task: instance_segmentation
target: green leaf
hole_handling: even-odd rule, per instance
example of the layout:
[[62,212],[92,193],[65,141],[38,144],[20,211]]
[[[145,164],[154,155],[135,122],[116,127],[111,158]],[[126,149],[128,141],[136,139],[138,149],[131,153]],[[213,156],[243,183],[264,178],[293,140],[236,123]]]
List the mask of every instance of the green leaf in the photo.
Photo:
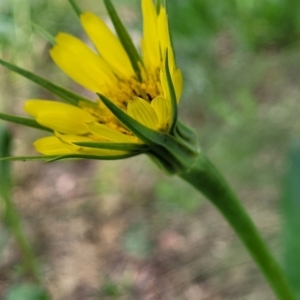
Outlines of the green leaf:
[[0,119],[11,122],[34,128],[51,132],[53,132],[52,130],[39,124],[38,122],[33,119],[19,116],[6,114],[0,113]]
[[284,259],[286,272],[291,285],[296,293],[299,300],[300,298],[300,240],[299,236],[300,230],[300,142],[293,146],[290,152],[288,161],[289,165],[288,172],[286,178],[285,188],[283,200],[284,229],[283,231]]
[[48,296],[46,291],[42,287],[38,285],[28,284],[22,284],[20,285],[16,285],[11,287],[7,294],[5,298],[5,300],[50,300],[49,296]]
[[53,37],[50,33],[40,26],[39,25],[32,22],[32,25],[37,32],[43,37],[44,37],[46,41],[48,41],[52,46],[56,45],[55,37]]
[[[8,229],[15,239],[20,251],[22,255],[22,264],[28,275],[37,282],[39,282],[39,276],[35,259],[34,254],[31,248],[28,243],[22,230],[22,225],[20,221],[20,218],[13,203],[11,199],[11,195],[10,191],[12,186],[12,182],[10,172],[10,162],[1,157],[11,155],[10,152],[11,137],[8,131],[2,126],[0,129],[0,174],[1,178],[0,183],[0,191],[4,205],[5,209],[2,217]],[[18,299],[17,297],[15,298],[7,298],[10,299]],[[20,299],[26,299],[25,297]]]
[[76,143],[72,143],[79,146],[92,148],[105,149],[115,150],[128,151],[137,151],[144,152],[148,150],[149,149],[147,145],[140,144],[136,143],[113,143],[95,142],[80,142]]
[[80,16],[82,13],[81,9],[79,7],[75,1],[73,0],[68,0],[72,7],[78,17],[80,17]]
[[176,95],[170,72],[169,65],[168,52],[166,52],[166,56],[165,65],[166,73],[168,88],[170,93],[171,103],[172,114],[171,123],[170,133],[173,134],[175,129],[178,116],[178,109],[177,104]]
[[109,0],[104,0],[104,3],[112,21],[117,34],[131,62],[133,68],[139,80],[141,80],[140,68],[143,64],[143,63],[139,54],[131,38],[123,24],[120,19],[111,1]]
[[[0,193],[3,197],[3,199],[7,198],[10,192],[11,186],[11,176],[10,163],[6,161],[0,161]],[[11,139],[12,141],[11,135],[5,126],[0,126],[0,158],[11,155],[10,154],[11,146]]]
[[81,101],[82,103],[82,101],[94,104],[91,100],[87,99],[80,95],[74,93],[47,80],[33,73],[18,67],[5,61],[1,59],[0,60],[0,64],[14,72],[15,72],[24,77],[32,81],[41,86],[47,90],[58,96],[67,102],[74,105],[78,106]]

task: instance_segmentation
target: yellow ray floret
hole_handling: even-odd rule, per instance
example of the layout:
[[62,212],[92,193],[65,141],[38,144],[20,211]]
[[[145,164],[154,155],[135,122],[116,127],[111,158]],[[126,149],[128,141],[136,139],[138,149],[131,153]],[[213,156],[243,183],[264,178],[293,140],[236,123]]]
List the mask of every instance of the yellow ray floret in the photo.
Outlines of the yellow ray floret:
[[171,109],[169,103],[164,98],[160,97],[156,97],[156,98],[152,100],[151,105],[155,111],[157,115],[158,121],[157,125],[157,129],[160,131],[167,131],[169,127],[170,123]]
[[141,98],[136,97],[128,104],[127,111],[128,114],[142,124],[154,130],[158,130],[158,120],[156,112],[150,104]]
[[[160,49],[163,56],[165,54],[165,50],[168,49],[169,51],[169,55],[173,60],[173,54],[170,37],[169,33],[168,20],[166,11],[165,7],[161,7],[160,10],[158,17],[157,25],[158,27],[158,36],[160,45]],[[170,64],[170,69],[172,69],[174,65]]]
[[55,136],[48,136],[50,137],[45,137],[41,138],[34,142],[34,146],[37,152],[38,152],[45,155],[58,155],[71,154],[77,151],[74,147],[73,149],[68,145],[64,143],[62,143],[60,139]]
[[115,70],[117,74],[124,76],[125,78],[134,76],[134,72],[127,54],[122,46],[120,42],[117,38],[103,21],[94,14],[90,12],[86,12],[80,16],[81,23],[86,32],[93,43],[103,59]]
[[81,85],[92,91],[100,93],[104,91],[104,87],[110,86],[116,83],[116,78],[108,64],[98,55],[91,50],[88,46],[78,39],[69,34],[61,33],[56,37],[57,45],[50,50],[50,54],[55,63],[76,82]]
[[128,143],[137,142],[137,140],[135,137],[123,134],[104,125],[94,122],[93,123],[89,123],[88,122],[87,127],[90,133],[96,137],[103,140],[103,139],[111,142],[124,143]]
[[155,7],[152,0],[142,0],[143,26],[143,39],[141,44],[143,53],[143,58],[145,63],[148,68],[156,68],[160,66],[161,59],[160,52],[157,23],[157,15]]
[[54,130],[62,133],[77,134],[83,134],[88,132],[86,124],[92,122],[96,120],[92,115],[80,108],[75,106],[63,103],[53,101],[41,100],[34,99],[26,101],[24,108],[27,113],[35,117],[38,123]]
[[123,151],[110,150],[102,149],[97,149],[85,147],[81,147],[74,144],[74,143],[85,142],[95,142],[95,140],[91,138],[81,136],[73,135],[63,135],[55,132],[55,136],[44,137],[38,140],[33,144],[38,152],[45,155],[56,155],[79,154],[99,155],[104,156],[113,156],[126,154],[129,152]]

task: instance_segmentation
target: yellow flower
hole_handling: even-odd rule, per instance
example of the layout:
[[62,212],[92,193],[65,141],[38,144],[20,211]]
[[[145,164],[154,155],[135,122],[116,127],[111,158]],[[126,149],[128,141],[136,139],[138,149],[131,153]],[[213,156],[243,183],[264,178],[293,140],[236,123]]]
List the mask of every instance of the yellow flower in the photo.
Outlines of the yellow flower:
[[[77,38],[67,33],[59,33],[55,39],[55,45],[49,52],[56,65],[78,84],[95,93],[103,95],[131,117],[146,127],[158,132],[168,133],[172,124],[172,108],[170,87],[167,72],[169,73],[177,100],[179,102],[182,86],[182,79],[181,72],[176,66],[169,33],[167,14],[162,4],[157,11],[152,0],[142,0],[143,26],[143,37],[141,41],[141,56],[139,60],[134,61],[120,40],[108,27],[105,22],[91,12],[80,13],[80,23],[94,46],[95,51]],[[100,99],[95,103],[78,102],[78,106],[49,100],[33,99],[25,102],[25,111],[36,119],[38,123],[53,130],[54,134],[37,140],[34,144],[37,151],[45,155],[84,154],[108,156],[116,156],[128,153],[125,147],[123,150],[100,149],[79,145],[86,143],[103,143],[142,144],[144,143],[119,121]],[[167,65],[170,70],[165,70]]]

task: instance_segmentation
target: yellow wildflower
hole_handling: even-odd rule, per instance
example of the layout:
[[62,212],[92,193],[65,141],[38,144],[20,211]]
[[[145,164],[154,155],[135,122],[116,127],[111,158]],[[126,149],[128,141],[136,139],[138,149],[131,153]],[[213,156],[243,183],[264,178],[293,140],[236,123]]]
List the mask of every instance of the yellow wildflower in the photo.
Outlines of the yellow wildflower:
[[[55,39],[56,45],[49,51],[53,61],[74,81],[92,92],[103,95],[134,119],[143,125],[155,131],[166,133],[170,130],[172,114],[171,93],[168,82],[166,66],[166,59],[169,67],[169,71],[176,96],[176,100],[179,101],[182,87],[182,79],[180,70],[176,67],[173,50],[170,39],[166,9],[162,4],[157,11],[152,0],[142,0],[143,26],[143,37],[141,41],[141,58],[135,67],[130,56],[119,39],[98,16],[90,12],[80,13],[80,20],[81,24],[94,46],[96,52],[79,39],[67,33],[59,33]],[[77,106],[70,104],[38,99],[32,99],[25,102],[25,111],[36,119],[38,123],[53,130],[54,134],[37,140],[34,144],[37,151],[45,155],[84,154],[114,156],[129,153],[125,150],[99,149],[77,145],[84,142],[107,143],[142,144],[144,143],[116,118],[100,99],[95,104],[84,101],[79,101]]]

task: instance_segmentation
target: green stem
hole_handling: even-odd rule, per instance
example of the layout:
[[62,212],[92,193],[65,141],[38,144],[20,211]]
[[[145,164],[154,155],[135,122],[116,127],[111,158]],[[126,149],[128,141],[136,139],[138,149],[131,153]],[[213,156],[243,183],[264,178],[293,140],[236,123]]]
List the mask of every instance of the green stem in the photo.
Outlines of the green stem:
[[[1,177],[0,186],[0,201],[3,200],[5,209],[3,215],[5,223],[8,229],[14,237],[18,246],[22,256],[23,264],[25,270],[28,274],[35,282],[40,284],[40,279],[34,253],[29,244],[22,229],[22,225],[18,213],[14,204],[11,199],[11,192],[12,184],[10,162],[6,161],[0,161],[0,173]],[[4,127],[0,127],[0,158],[3,157],[10,156],[11,136],[8,130]]]
[[279,265],[270,252],[250,217],[223,177],[207,158],[201,153],[198,158],[194,166],[188,171],[180,175],[185,180],[194,186],[198,190],[204,194],[219,210],[231,225],[246,247],[247,248],[266,278],[274,292],[280,300],[296,300],[281,269]]

